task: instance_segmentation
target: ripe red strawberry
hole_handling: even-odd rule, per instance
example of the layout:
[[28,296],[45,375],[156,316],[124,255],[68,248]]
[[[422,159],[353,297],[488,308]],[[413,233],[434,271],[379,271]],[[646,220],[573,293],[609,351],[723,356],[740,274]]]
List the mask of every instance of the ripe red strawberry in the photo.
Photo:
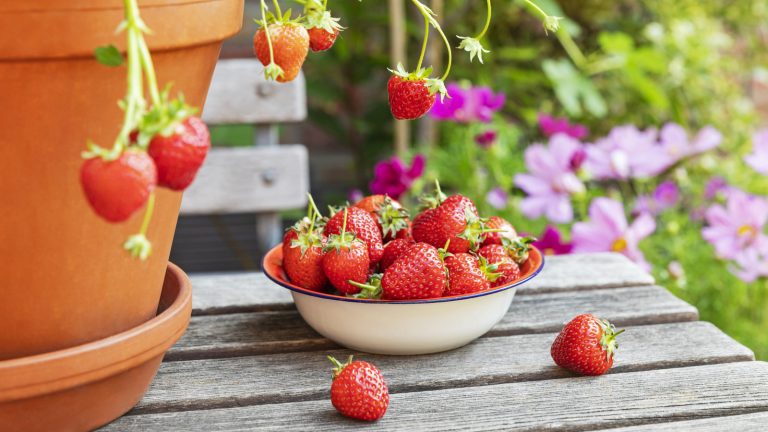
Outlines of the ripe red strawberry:
[[382,279],[382,298],[395,300],[436,298],[442,296],[447,287],[447,276],[440,252],[434,247],[425,243],[416,243],[408,248],[396,261],[387,268]]
[[[355,282],[362,285],[367,281],[371,262],[368,253],[368,249],[365,243],[356,238],[355,234],[347,230],[346,221],[342,226],[340,233],[328,235],[325,248],[325,254],[322,264],[323,270],[328,279],[335,288],[344,294],[356,294],[360,292],[361,288],[350,283]],[[347,215],[349,209],[345,209],[343,212],[339,212],[343,217]],[[342,218],[347,221],[353,218]],[[371,217],[367,213],[363,212],[366,216]]]
[[[383,244],[380,230],[374,218],[366,211],[357,207],[352,206],[347,208],[343,211],[339,211],[331,217],[325,225],[324,234],[328,236],[341,233],[344,225],[346,224],[346,230],[353,233],[367,245],[368,253],[371,263],[378,263],[383,255]],[[344,215],[347,214],[346,221]]]
[[[328,281],[323,268],[323,263],[325,254],[324,247],[325,239],[317,232],[296,233],[296,239],[292,240],[290,244],[283,244],[283,268],[291,282],[299,286],[315,291],[323,291],[326,286]],[[295,233],[297,231],[289,231]]]
[[459,253],[446,256],[445,261],[445,265],[448,270],[449,281],[447,291],[443,294],[446,296],[461,295],[484,291],[491,288],[491,280],[495,281],[499,274],[494,272],[495,266],[488,266],[487,261],[483,258],[479,258],[474,255],[467,253]]
[[107,161],[100,157],[94,157],[85,161],[81,168],[81,183],[88,202],[98,215],[110,222],[120,222],[126,220],[146,203],[157,182],[157,171],[152,158],[144,151],[125,150],[116,160]]
[[407,250],[413,243],[411,240],[405,239],[396,239],[387,243],[384,248],[383,256],[379,264],[382,272],[384,271],[396,261],[399,256]]
[[363,199],[354,204],[354,206],[364,209],[372,215],[381,229],[384,242],[397,238],[407,238],[409,234],[408,230],[410,223],[408,211],[397,201],[385,195],[378,194],[364,197]]
[[616,331],[614,326],[606,320],[599,319],[592,314],[583,314],[576,317],[566,324],[557,337],[551,347],[551,355],[556,364],[564,368],[583,375],[600,375],[606,372],[613,364],[614,353],[618,347],[616,336],[625,330]]
[[517,238],[517,232],[511,223],[501,217],[495,216],[491,216],[485,224],[485,229],[504,230],[499,232],[485,232],[485,239],[481,245],[496,244],[502,245],[502,239],[506,238],[510,240]]
[[339,29],[334,29],[330,31],[320,27],[313,27],[308,29],[309,41],[310,49],[314,52],[319,52],[327,50],[332,47],[339,33]]
[[204,161],[211,145],[209,132],[204,122],[196,117],[189,117],[176,125],[172,133],[167,136],[160,134],[155,135],[149,143],[148,153],[154,160],[157,167],[158,184],[173,190],[184,190],[191,184]]
[[396,75],[392,75],[388,82],[388,93],[390,109],[395,119],[402,120],[408,120],[420,118],[430,110],[434,103],[436,98],[435,94],[430,92],[424,79],[409,79]]
[[[309,34],[304,27],[295,23],[285,22],[276,22],[268,25],[269,35],[272,43],[274,59],[274,63],[282,69],[282,74],[274,77],[278,82],[289,82],[295,79],[299,73],[308,53],[309,45]],[[270,66],[270,53],[265,30],[263,26],[255,33],[253,41],[255,54],[264,66]]]
[[482,220],[479,218],[477,210],[473,202],[469,199],[461,195],[455,195],[445,198],[441,198],[442,193],[438,191],[438,196],[434,202],[438,204],[435,208],[425,210],[414,218],[411,230],[415,242],[425,242],[437,247],[444,247],[449,240],[448,253],[463,253],[477,248],[480,244],[484,228]]
[[492,282],[492,287],[497,287],[511,283],[520,278],[521,272],[519,266],[509,255],[507,250],[504,246],[493,244],[481,247],[478,251],[478,255],[486,259],[487,263],[494,266],[493,272],[498,273],[496,280]]
[[387,385],[381,372],[373,364],[362,361],[352,361],[352,355],[346,363],[342,364],[332,356],[328,356],[329,360],[334,364],[333,377],[331,388],[331,401],[335,409],[340,413],[345,416],[360,420],[373,421],[380,419],[386,412],[389,401],[389,394]]

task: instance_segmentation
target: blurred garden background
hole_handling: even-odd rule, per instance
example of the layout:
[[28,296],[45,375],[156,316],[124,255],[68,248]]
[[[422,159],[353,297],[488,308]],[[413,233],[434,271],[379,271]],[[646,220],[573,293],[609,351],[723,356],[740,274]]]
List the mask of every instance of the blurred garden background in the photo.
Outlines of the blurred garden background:
[[[305,66],[310,119],[280,131],[283,143],[303,143],[309,148],[312,191],[319,204],[336,204],[370,192],[389,193],[409,203],[438,177],[444,189],[468,195],[483,213],[504,215],[521,231],[540,238],[539,246],[551,253],[610,250],[623,253],[653,273],[659,283],[699,308],[703,320],[711,321],[756,352],[760,359],[768,359],[768,268],[768,128],[768,85],[768,1],[632,0],[540,0],[536,3],[549,15],[563,17],[559,32],[546,32],[540,18],[525,0],[495,1],[493,20],[484,44],[490,49],[481,65],[456,49],[448,88],[451,98],[437,104],[425,119],[409,123],[393,121],[387,105],[386,82],[394,59],[415,64],[423,31],[420,15],[407,1],[332,1],[329,7],[345,28],[334,48],[321,56],[310,56]],[[213,228],[234,251],[229,259],[207,260],[207,268],[171,257],[188,271],[254,269],[259,264],[247,246],[253,219],[246,214],[213,221]],[[476,34],[485,19],[485,1],[432,0],[431,4],[455,47],[459,42],[455,35]],[[251,57],[257,3],[249,1],[242,33],[225,45],[222,57]],[[220,127],[212,130],[215,145],[250,145],[253,139],[250,127]],[[445,59],[440,39],[431,39],[426,62],[440,68]],[[197,223],[181,220],[179,234]]]

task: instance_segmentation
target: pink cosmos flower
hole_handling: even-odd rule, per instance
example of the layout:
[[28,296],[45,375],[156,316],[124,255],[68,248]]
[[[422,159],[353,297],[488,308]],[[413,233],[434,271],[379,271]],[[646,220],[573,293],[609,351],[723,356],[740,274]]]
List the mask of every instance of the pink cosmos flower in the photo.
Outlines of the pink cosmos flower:
[[502,187],[496,187],[491,189],[486,196],[486,200],[490,206],[498,210],[501,210],[506,208],[508,204],[508,194]]
[[548,225],[540,237],[533,244],[546,255],[552,255],[569,254],[572,250],[574,246],[570,243],[564,242],[560,233],[557,228],[551,225]]
[[422,175],[424,170],[426,160],[423,155],[416,155],[413,160],[409,168],[398,157],[393,157],[389,160],[382,161],[376,164],[374,168],[374,177],[368,186],[373,194],[386,194],[394,199],[398,199],[411,187],[412,183]]
[[501,109],[505,102],[505,95],[502,93],[495,93],[488,87],[465,87],[457,83],[449,83],[446,87],[449,96],[442,100],[438,98],[429,113],[431,117],[440,120],[447,120],[464,123],[473,121],[490,122],[493,114]]
[[673,123],[667,123],[662,128],[659,134],[659,143],[670,159],[675,162],[683,158],[693,156],[707,151],[717,147],[722,141],[722,134],[716,129],[710,126],[706,126],[699,131],[691,141],[689,138],[688,132],[680,125]]
[[768,128],[759,131],[753,135],[752,147],[752,153],[744,157],[745,162],[751,166],[756,171],[764,175],[768,175]]
[[514,181],[516,186],[520,187],[528,196],[521,201],[521,210],[526,217],[533,218],[544,216],[549,220],[556,223],[567,223],[573,219],[573,209],[570,199],[571,195],[585,192],[585,186],[573,171],[571,164],[572,157],[583,146],[580,142],[564,134],[557,134],[550,139],[548,145],[535,144],[526,149],[525,156],[525,162],[530,174],[517,174]]
[[680,192],[678,186],[672,181],[664,181],[657,186],[652,196],[642,195],[637,197],[635,205],[632,214],[637,215],[644,213],[648,213],[652,215],[658,215],[663,211],[674,206],[680,198]]
[[589,209],[589,222],[578,222],[573,225],[572,231],[573,253],[611,251],[623,254],[648,271],[651,268],[638,246],[639,241],[653,233],[656,227],[653,217],[647,214],[640,215],[630,225],[627,221],[622,204],[609,198],[601,197],[593,200]]
[[725,195],[730,188],[725,179],[719,176],[715,176],[710,179],[705,186],[705,190],[704,195],[706,200],[712,200],[716,198],[721,194]]
[[364,195],[363,191],[359,189],[356,188],[349,191],[347,196],[347,200],[351,203],[355,203],[363,199]]
[[657,133],[653,128],[642,131],[631,125],[614,127],[606,137],[599,140],[592,145],[587,147],[587,155],[586,168],[598,180],[616,179],[643,178],[655,176],[663,171],[674,163],[665,152],[660,151],[656,141]]
[[570,123],[567,118],[556,118],[543,113],[538,113],[538,123],[541,130],[544,135],[549,138],[558,133],[563,133],[575,139],[580,140],[586,138],[589,132],[586,126],[576,123]]
[[746,259],[746,255],[754,255],[755,251],[761,251],[768,248],[768,237],[763,233],[768,216],[768,199],[751,195],[738,189],[732,188],[727,196],[725,206],[718,204],[714,204],[707,209],[705,215],[707,225],[702,231],[702,236],[715,247],[716,254],[723,259],[739,260]]

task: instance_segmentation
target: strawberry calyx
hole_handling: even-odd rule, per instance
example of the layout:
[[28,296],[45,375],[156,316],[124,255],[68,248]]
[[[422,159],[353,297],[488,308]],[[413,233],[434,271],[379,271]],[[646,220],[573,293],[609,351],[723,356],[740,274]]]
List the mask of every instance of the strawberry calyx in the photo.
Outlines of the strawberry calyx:
[[292,240],[291,245],[292,249],[293,248],[299,247],[301,252],[302,258],[310,248],[323,246],[322,242],[322,238],[318,230],[314,230],[306,232],[298,233],[296,239]]
[[305,20],[304,25],[307,29],[316,28],[320,28],[330,33],[334,33],[345,29],[338,23],[339,18],[333,17],[330,11],[326,10],[327,1],[315,0],[297,0],[297,2],[304,5],[304,10]]
[[137,126],[136,144],[142,149],[146,149],[153,138],[158,135],[168,137],[177,133],[178,125],[188,118],[196,113],[197,109],[186,104],[183,94],[180,93],[176,99],[169,100],[170,85],[163,91],[160,96],[161,103],[155,105],[141,117]]
[[484,233],[495,230],[490,230],[485,227],[486,219],[478,217],[470,208],[468,203],[465,207],[465,215],[466,225],[464,230],[456,236],[466,240],[470,243],[470,249],[474,251],[478,249],[484,238]]
[[538,240],[534,237],[529,236],[523,237],[518,236],[517,238],[511,239],[504,237],[502,239],[502,244],[511,258],[518,264],[522,264],[527,261],[532,243]]
[[366,299],[380,299],[382,294],[382,289],[381,282],[383,275],[378,273],[370,276],[368,282],[365,284],[351,280],[347,280],[350,284],[361,289],[360,293],[354,294],[348,294],[346,297]]
[[614,325],[608,321],[603,319],[597,319],[598,322],[602,330],[602,335],[599,343],[606,353],[606,360],[609,361],[614,355],[619,346],[616,337],[625,331],[626,329],[616,330]]
[[408,81],[423,82],[424,86],[429,90],[430,96],[439,93],[442,101],[444,100],[444,97],[448,95],[443,79],[430,77],[433,71],[432,67],[423,68],[419,67],[415,71],[411,72],[406,71],[402,63],[398,63],[396,69],[388,69],[392,74],[400,78],[404,81]]
[[408,210],[402,207],[396,207],[393,201],[389,196],[385,196],[383,203],[376,212],[378,221],[382,229],[384,237],[388,235],[394,237],[400,230],[408,228],[407,218],[410,216]]
[[421,204],[420,210],[432,209],[436,208],[445,201],[447,197],[441,190],[438,180],[436,178],[435,183],[435,191],[431,194],[424,194],[419,197],[419,200]]
[[340,375],[344,368],[348,366],[352,363],[353,359],[352,355],[349,356],[347,362],[343,364],[333,357],[334,356],[329,355],[326,357],[333,363],[334,367],[332,370],[332,379],[336,378]]
[[475,255],[479,262],[479,267],[485,276],[488,281],[492,283],[495,282],[502,273],[498,272],[498,267],[500,263],[489,263],[485,257],[479,255]]

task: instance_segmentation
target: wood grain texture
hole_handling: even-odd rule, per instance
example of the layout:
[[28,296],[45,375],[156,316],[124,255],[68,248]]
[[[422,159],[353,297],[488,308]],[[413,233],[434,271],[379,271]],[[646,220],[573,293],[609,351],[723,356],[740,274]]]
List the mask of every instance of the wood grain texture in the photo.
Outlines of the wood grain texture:
[[[653,278],[622,255],[613,253],[593,253],[587,254],[547,257],[545,267],[541,274],[518,289],[517,296],[540,293],[563,292],[593,289],[648,285],[653,283]],[[193,315],[239,312],[261,310],[285,310],[292,302],[289,291],[271,282],[261,273],[250,272],[244,273],[203,274],[191,275],[193,287]]]
[[281,145],[283,146],[244,148],[219,148],[211,150],[195,181],[185,192],[182,201],[181,214],[220,214],[244,212],[268,212],[299,208],[306,205],[309,182],[307,149],[301,145]]
[[[224,359],[165,362],[148,392],[133,413],[191,410],[316,399],[324,398],[329,386],[330,363],[326,358],[327,351],[307,352]],[[394,393],[570,377],[570,373],[557,367],[552,361],[548,351],[557,333],[525,335],[481,339],[465,347],[440,354],[402,357],[364,354],[343,350],[329,352],[338,359],[345,359],[351,354],[376,364],[387,378],[390,391]],[[612,373],[750,360],[754,359],[752,352],[723,333],[712,324],[700,322],[631,327],[620,337],[620,349]]]
[[764,411],[751,414],[729,416],[689,421],[679,421],[667,423],[626,427],[622,428],[601,429],[600,432],[656,432],[685,431],[708,432],[736,431],[741,432],[765,432],[768,428],[768,412]]
[[[498,336],[559,331],[563,324],[580,313],[593,313],[620,326],[695,321],[698,317],[696,309],[669,293],[666,289],[655,286],[645,286],[613,289],[555,293],[515,297],[508,313],[490,332],[488,336]],[[224,316],[214,315],[193,317],[186,334],[166,355],[166,360],[224,357],[269,353],[323,349],[334,347],[333,343],[314,332],[300,317],[296,311],[281,311],[231,314]]]
[[265,80],[261,63],[255,59],[237,59],[221,60],[217,62],[208,94],[202,119],[210,124],[247,124],[296,122],[304,120],[307,115],[305,77],[300,73],[298,77],[289,83],[278,83]]
[[599,377],[570,378],[418,392],[397,393],[392,395],[389,410],[383,419],[374,424],[364,424],[343,418],[336,413],[328,400],[250,406],[244,407],[125,416],[103,429],[109,431],[159,430],[208,431],[214,430],[229,431],[252,430],[268,431],[305,430],[433,430],[437,431],[496,430],[562,430],[577,431],[608,427],[627,426],[720,416],[745,414],[768,410],[768,364],[761,362],[743,362],[607,375]]

